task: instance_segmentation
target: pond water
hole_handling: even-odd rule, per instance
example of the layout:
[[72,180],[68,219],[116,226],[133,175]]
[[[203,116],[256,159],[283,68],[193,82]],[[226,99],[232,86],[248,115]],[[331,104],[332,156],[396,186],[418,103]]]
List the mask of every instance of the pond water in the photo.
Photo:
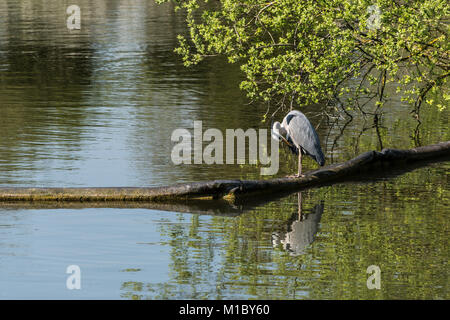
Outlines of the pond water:
[[[49,299],[306,299],[449,299],[448,263],[449,219],[449,161],[439,162],[383,178],[318,188],[276,199],[256,199],[254,203],[231,205],[220,203],[210,209],[200,204],[156,207],[137,204],[127,206],[94,204],[90,207],[56,204],[0,204],[0,298]],[[67,30],[66,1],[0,1],[0,187],[45,187],[152,186],[217,179],[261,179],[258,165],[174,165],[171,160],[171,133],[178,128],[192,129],[194,120],[202,120],[204,129],[267,128],[269,124],[261,122],[267,106],[250,104],[238,87],[242,77],[237,67],[215,57],[193,68],[185,68],[173,50],[177,45],[177,34],[186,34],[182,13],[174,13],[169,5],[157,5],[149,1],[78,1],[82,19],[81,30]],[[432,106],[423,106],[421,124],[416,132],[417,123],[409,114],[410,107],[393,97],[386,107],[381,127],[373,127],[371,119],[356,117],[350,123],[327,121],[321,105],[302,109],[318,130],[328,163],[345,161],[365,151],[383,147],[408,148],[450,140],[448,109],[440,112]],[[296,171],[296,159],[281,148],[279,177]],[[81,290],[67,290],[67,267],[77,265],[81,272]],[[369,289],[367,267],[377,265],[380,271],[380,289]],[[305,159],[304,170],[317,168],[313,160]]]

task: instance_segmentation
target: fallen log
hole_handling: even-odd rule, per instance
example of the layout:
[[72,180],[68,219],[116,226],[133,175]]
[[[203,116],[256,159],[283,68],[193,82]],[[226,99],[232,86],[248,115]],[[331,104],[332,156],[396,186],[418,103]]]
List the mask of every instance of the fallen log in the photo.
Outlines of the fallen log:
[[267,180],[219,180],[179,184],[159,187],[115,187],[107,188],[103,187],[97,188],[26,188],[20,187],[0,188],[0,203],[15,202],[35,201],[42,202],[128,202],[147,202],[172,203],[189,200],[210,200],[223,199],[234,202],[238,199],[264,194],[285,193],[296,192],[308,188],[327,185],[348,180],[354,180],[359,176],[371,171],[372,175],[376,169],[383,169],[378,171],[379,175],[385,174],[387,168],[411,165],[417,162],[436,161],[448,161],[450,157],[450,140],[442,143],[405,150],[385,149],[380,152],[374,151],[369,151],[343,163],[330,165],[323,168],[305,173],[305,177],[297,178],[284,177]]

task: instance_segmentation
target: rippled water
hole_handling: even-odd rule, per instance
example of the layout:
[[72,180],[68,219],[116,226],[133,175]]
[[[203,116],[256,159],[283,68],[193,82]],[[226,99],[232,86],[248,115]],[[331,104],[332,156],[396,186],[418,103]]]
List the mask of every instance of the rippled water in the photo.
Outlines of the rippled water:
[[[90,208],[74,205],[0,204],[0,298],[172,298],[217,299],[240,298],[289,299],[448,299],[449,162],[440,162],[400,175],[369,182],[349,183],[305,191],[279,199],[256,199],[255,203],[203,205],[150,206],[142,204],[128,206],[97,204]],[[177,128],[192,129],[194,120],[203,120],[203,128],[263,128],[269,125],[261,122],[266,106],[250,105],[238,86],[241,79],[238,66],[230,66],[220,59],[212,59],[194,68],[185,68],[173,51],[177,44],[176,35],[186,32],[182,13],[174,13],[170,6],[158,6],[149,1],[79,1],[82,14],[81,30],[66,29],[65,1],[0,1],[0,169],[0,186],[151,186],[221,178],[258,179],[260,167],[253,165],[193,165],[175,166],[170,159],[172,131]],[[329,163],[348,159],[362,152],[383,147],[406,148],[450,140],[448,124],[449,112],[424,107],[419,140],[413,137],[417,123],[408,114],[409,107],[394,98],[389,105],[378,133],[370,121],[357,118],[345,125],[345,119],[334,125],[319,112],[326,106],[314,106],[304,109],[318,130]],[[68,265],[77,265],[81,268],[82,290],[67,290]],[[381,290],[369,290],[366,284],[369,265],[378,265],[381,271]],[[296,171],[296,160],[281,150],[282,165],[278,177]],[[315,164],[307,159],[305,169],[315,168]]]

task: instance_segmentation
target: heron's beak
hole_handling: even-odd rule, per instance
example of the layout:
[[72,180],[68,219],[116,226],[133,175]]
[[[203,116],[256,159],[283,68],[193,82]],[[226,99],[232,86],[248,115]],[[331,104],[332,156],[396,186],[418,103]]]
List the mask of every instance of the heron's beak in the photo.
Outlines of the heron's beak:
[[292,144],[287,141],[281,134],[280,137],[285,144],[291,147],[292,147]]

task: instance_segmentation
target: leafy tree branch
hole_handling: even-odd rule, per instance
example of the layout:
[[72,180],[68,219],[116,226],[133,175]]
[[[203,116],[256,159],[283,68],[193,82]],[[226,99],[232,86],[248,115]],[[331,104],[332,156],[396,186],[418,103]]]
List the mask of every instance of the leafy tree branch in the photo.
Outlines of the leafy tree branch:
[[[268,105],[268,113],[284,108],[292,108],[293,104],[303,105],[331,100],[338,96],[346,99],[343,111],[357,110],[361,112],[378,114],[382,110],[387,97],[385,88],[390,85],[395,85],[399,95],[413,107],[412,111],[417,117],[422,101],[426,101],[427,94],[431,92],[441,94],[444,102],[450,99],[447,85],[450,63],[448,37],[450,4],[445,0],[380,0],[376,1],[360,0],[276,0],[272,1],[238,0],[175,0],[177,9],[185,10],[190,37],[179,36],[179,46],[175,51],[181,55],[186,66],[196,64],[211,56],[225,56],[230,63],[238,63],[246,77],[240,86],[252,101],[265,101]],[[371,97],[372,112],[365,110],[370,103],[361,104],[362,97]],[[165,3],[171,0],[157,0]],[[440,109],[447,107],[440,105]]]

